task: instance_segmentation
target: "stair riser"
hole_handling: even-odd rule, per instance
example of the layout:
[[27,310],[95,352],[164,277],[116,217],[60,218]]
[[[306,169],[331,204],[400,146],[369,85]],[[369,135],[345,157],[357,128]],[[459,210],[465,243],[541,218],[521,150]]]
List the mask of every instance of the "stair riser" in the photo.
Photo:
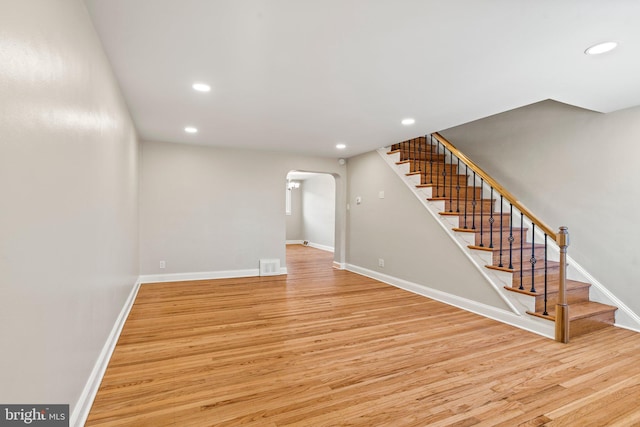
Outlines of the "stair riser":
[[[496,225],[494,222],[493,232],[490,233],[491,227],[483,228],[482,235],[478,230],[475,234],[475,245],[496,248],[500,249],[500,243],[502,242],[503,251],[509,251],[509,242],[510,232],[508,229],[503,231],[501,236],[500,231],[495,231]],[[522,237],[526,243],[526,229],[522,233],[520,229],[513,229],[511,233],[514,239],[513,244],[514,250],[519,247]]]
[[[434,181],[437,179],[442,179],[444,173],[448,177],[452,175],[465,175],[458,172],[458,168],[454,165],[448,165],[444,166],[441,164],[438,166],[432,166],[428,163],[422,162],[411,162],[411,172],[422,172],[422,174],[427,181]],[[447,177],[447,182],[449,179]]]
[[[572,304],[589,301],[589,292],[588,288],[578,288],[576,289],[569,289],[566,291],[567,301],[568,304]],[[559,302],[559,295],[557,290],[552,292],[548,291],[547,294],[547,311],[555,313],[555,307]],[[544,295],[536,296],[535,306],[537,311],[542,312],[544,309]],[[542,286],[537,292],[544,292],[544,288]]]
[[406,156],[407,159],[426,153],[442,154],[443,153],[438,153],[435,147],[428,144],[407,144],[402,146],[398,149],[401,154]]
[[[591,332],[611,326],[615,323],[615,312],[613,309],[612,311],[599,314],[595,316],[579,319],[570,322],[569,333],[570,338],[574,338]],[[572,310],[570,306],[568,310]]]
[[[522,257],[526,262],[528,262],[531,256],[531,248],[523,248],[522,256],[521,259],[520,246],[516,247],[515,244],[511,253],[511,263],[520,263]],[[508,266],[509,262],[509,249],[508,245],[503,247],[502,260],[503,265]],[[493,260],[492,264],[496,266],[499,265],[500,261],[499,246],[493,253]],[[537,248],[534,252],[537,259],[539,260],[543,260],[544,256],[544,248]],[[542,262],[544,261],[537,261]]]
[[435,147],[435,144],[430,144],[424,136],[419,136],[419,137],[406,140],[401,142],[397,144],[393,144],[390,149],[397,149],[402,150],[412,148],[417,145],[423,147]]
[[442,175],[434,174],[432,175],[424,173],[421,173],[421,184],[433,184],[435,188],[435,186],[439,186],[441,191],[444,187],[448,192],[450,186],[456,187],[456,185],[467,186],[468,176],[464,175],[447,175],[446,180],[444,179]]
[[449,198],[449,194],[451,194],[451,198],[457,208],[459,203],[461,208],[466,200],[470,204],[474,199],[474,192],[475,194],[475,200],[479,203],[482,190],[476,187],[467,187],[467,191],[465,196],[465,186],[460,186],[459,190],[456,189],[457,185],[453,182],[451,185],[447,184],[446,186],[442,185],[437,188],[434,187],[434,198],[437,190],[437,196],[441,197],[445,197]]
[[[465,202],[461,201],[458,203],[453,197],[451,201],[447,199],[445,202],[445,210],[449,212],[458,210],[463,213],[466,205],[467,212],[472,212],[473,208],[472,201]],[[485,212],[489,212],[493,210],[494,202],[493,200],[486,199],[482,201],[482,210]],[[481,208],[481,204],[480,201],[476,201],[476,205],[475,208],[476,212],[479,212]]]
[[420,171],[429,176],[433,175],[433,180],[437,174],[442,177],[443,172],[446,172],[447,177],[446,179],[448,183],[449,179],[449,176],[457,173],[457,165],[445,164],[441,162],[432,162],[410,160],[410,171],[415,172]]
[[444,164],[444,154],[427,153],[407,154],[403,155],[401,150],[400,155],[400,161],[406,161],[408,160],[411,165],[411,170],[414,171],[421,170],[430,172],[432,167],[434,171],[439,170],[441,174],[445,168]]
[[[536,290],[543,290],[545,277],[543,271],[541,272],[535,271],[533,278]],[[525,270],[523,273],[522,283],[525,290],[531,290],[532,276],[530,270]],[[547,281],[559,281],[559,272],[557,268],[550,268],[547,272]],[[512,287],[518,288],[520,285],[520,277],[519,272],[513,273],[512,283]]]
[[[475,224],[475,228],[478,232],[482,223],[483,230],[489,230],[490,224],[490,216],[486,212],[481,218],[477,211],[475,216],[473,215],[471,210],[467,210],[466,224],[468,229],[472,229]],[[459,227],[464,229],[465,223],[464,212],[459,218]],[[503,225],[508,227],[509,223],[509,215],[503,215]],[[500,222],[500,215],[494,213],[493,217],[495,222],[493,223]],[[518,229],[520,224],[517,224]],[[514,229],[516,226],[514,223]]]

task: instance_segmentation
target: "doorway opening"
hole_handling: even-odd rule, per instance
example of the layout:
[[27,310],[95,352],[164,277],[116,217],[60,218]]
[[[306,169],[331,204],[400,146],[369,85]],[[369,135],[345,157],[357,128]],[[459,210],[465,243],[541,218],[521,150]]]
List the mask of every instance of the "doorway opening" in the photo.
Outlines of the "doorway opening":
[[286,178],[286,244],[302,244],[333,253],[335,249],[336,233],[336,181],[332,174],[312,172],[290,171]]

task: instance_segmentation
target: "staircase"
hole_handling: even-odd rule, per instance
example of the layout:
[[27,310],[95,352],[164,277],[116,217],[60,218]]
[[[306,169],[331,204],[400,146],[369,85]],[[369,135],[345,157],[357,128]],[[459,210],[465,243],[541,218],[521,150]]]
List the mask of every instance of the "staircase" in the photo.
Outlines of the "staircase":
[[[565,228],[558,234],[538,219],[501,186],[439,134],[434,134],[395,144],[388,149],[387,156],[393,156],[397,167],[403,169],[405,176],[426,199],[429,206],[435,209],[441,221],[448,226],[457,238],[463,240],[476,263],[479,259],[489,278],[503,288],[507,297],[524,303],[526,314],[546,322],[555,322],[555,338],[563,342],[598,329],[610,327],[614,324],[616,307],[590,300],[590,283],[566,278],[566,248],[568,241]],[[557,312],[561,319],[556,322]]]

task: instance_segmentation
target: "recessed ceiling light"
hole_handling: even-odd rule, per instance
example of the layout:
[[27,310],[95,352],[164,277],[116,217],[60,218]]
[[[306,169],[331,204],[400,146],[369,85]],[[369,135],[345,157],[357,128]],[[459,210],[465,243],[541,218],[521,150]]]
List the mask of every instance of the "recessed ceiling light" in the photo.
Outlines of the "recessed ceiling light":
[[200,92],[208,92],[212,89],[211,88],[208,84],[202,83],[194,83],[192,86],[193,89]]
[[588,55],[595,55],[605,53],[610,51],[616,48],[618,44],[617,42],[609,41],[610,42],[605,42],[597,44],[586,49],[584,53]]
[[402,120],[401,123],[406,126],[411,125],[413,125],[415,123],[415,119],[411,118],[406,118]]
[[187,133],[191,133],[193,134],[198,132],[198,130],[197,128],[188,126],[189,127],[185,127],[184,130]]
[[340,143],[336,145],[336,148],[339,149],[345,149],[346,147],[346,145],[342,143]]

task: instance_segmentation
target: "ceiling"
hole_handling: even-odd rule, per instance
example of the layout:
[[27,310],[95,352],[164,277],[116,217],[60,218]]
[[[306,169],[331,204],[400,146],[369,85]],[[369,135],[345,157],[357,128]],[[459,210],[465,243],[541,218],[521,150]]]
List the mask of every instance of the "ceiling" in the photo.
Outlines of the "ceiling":
[[[348,157],[415,136],[433,132],[546,99],[551,99],[604,113],[640,104],[640,2],[635,0],[527,0],[175,0],[85,0],[115,72],[141,138],[147,140],[294,152],[331,157]],[[620,42],[617,50],[598,56],[584,55],[585,48],[608,39]],[[208,93],[196,93],[190,86],[195,82],[207,82],[213,89]],[[416,119],[414,126],[404,126],[399,122],[408,116]],[[196,134],[184,133],[185,125],[199,128]],[[347,149],[337,150],[335,144],[346,143]]]

